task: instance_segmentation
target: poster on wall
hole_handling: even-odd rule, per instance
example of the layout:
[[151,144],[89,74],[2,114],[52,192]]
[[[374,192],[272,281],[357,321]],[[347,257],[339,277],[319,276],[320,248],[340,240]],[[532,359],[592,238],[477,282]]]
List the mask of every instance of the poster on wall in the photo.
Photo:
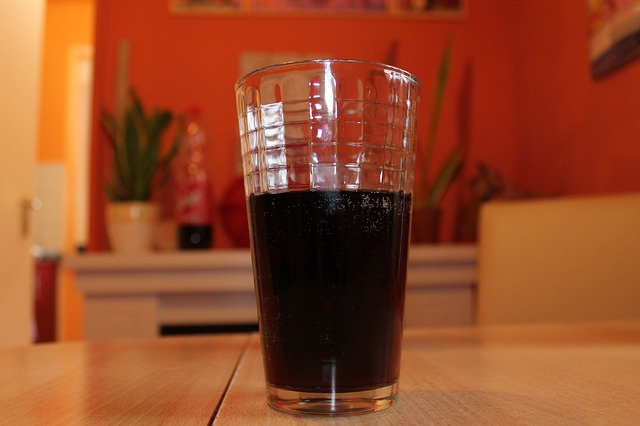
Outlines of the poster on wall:
[[610,74],[635,58],[640,57],[640,0],[588,0],[591,73],[594,79],[598,79]]
[[212,13],[238,12],[273,13],[285,12],[312,13],[352,13],[356,12],[385,14],[408,17],[451,18],[459,18],[464,17],[466,13],[468,0],[170,0],[170,9],[174,14],[193,15]]
[[180,13],[189,14],[215,13],[241,11],[244,9],[245,3],[243,0],[171,0],[170,4],[170,8],[172,12],[180,14]]

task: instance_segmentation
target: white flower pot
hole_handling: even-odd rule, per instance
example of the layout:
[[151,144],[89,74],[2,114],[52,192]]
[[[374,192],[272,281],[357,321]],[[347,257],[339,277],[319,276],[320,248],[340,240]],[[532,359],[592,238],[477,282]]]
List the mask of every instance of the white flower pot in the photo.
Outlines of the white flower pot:
[[159,208],[155,203],[149,202],[110,202],[106,208],[106,220],[107,232],[110,243],[111,249],[116,252],[123,253],[135,253],[152,251],[154,232],[158,217]]

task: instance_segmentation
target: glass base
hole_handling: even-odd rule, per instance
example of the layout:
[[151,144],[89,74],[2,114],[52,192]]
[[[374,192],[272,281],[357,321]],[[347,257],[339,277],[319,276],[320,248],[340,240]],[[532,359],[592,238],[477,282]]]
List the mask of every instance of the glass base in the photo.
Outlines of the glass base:
[[374,389],[355,392],[333,393],[325,393],[303,392],[277,388],[267,384],[267,396],[269,405],[275,409],[286,413],[295,414],[341,416],[365,414],[380,411],[390,407],[395,402],[398,390],[398,384],[394,384]]

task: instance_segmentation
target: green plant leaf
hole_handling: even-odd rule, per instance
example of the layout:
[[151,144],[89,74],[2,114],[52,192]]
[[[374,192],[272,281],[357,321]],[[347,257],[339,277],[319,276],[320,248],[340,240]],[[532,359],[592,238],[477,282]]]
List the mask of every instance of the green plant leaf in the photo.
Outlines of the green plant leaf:
[[144,137],[140,128],[140,118],[133,109],[130,113],[125,115],[124,134],[124,145],[120,151],[122,157],[123,177],[131,182],[131,188],[132,196],[136,198],[140,196],[139,190],[140,170],[140,153],[141,147],[144,142],[140,139]]
[[158,159],[158,169],[162,170],[163,172],[159,179],[159,184],[163,184],[166,180],[168,176],[167,170],[168,171],[173,160],[179,153],[182,147],[183,136],[186,131],[185,116],[180,116],[176,119],[178,120],[176,133],[170,146],[166,153]]
[[431,169],[433,158],[433,154],[437,132],[439,126],[441,113],[446,90],[453,47],[453,39],[450,37],[445,45],[443,53],[441,57],[435,83],[435,87],[432,100],[431,113],[429,121],[426,139],[426,146],[422,166],[422,182],[421,186],[424,191],[428,191],[428,181]]
[[461,168],[463,159],[464,149],[462,145],[457,145],[449,155],[443,165],[430,190],[427,200],[427,208],[432,209],[437,208],[448,189],[457,176]]
[[436,79],[430,119],[426,139],[426,145],[423,160],[421,186],[417,194],[416,203],[417,208],[437,209],[446,193],[462,168],[464,149],[464,145],[456,145],[446,158],[444,162],[438,171],[434,180],[429,183],[433,158],[434,147],[447,85],[453,48],[453,39],[449,38],[445,46],[440,62]]
[[107,134],[107,139],[111,146],[114,150],[117,137],[118,128],[117,121],[113,115],[103,110],[100,115],[100,122],[102,127]]
[[159,173],[165,173],[178,152],[174,142],[166,154],[162,155],[162,137],[172,121],[172,112],[165,110],[155,110],[147,117],[142,101],[132,89],[127,106],[119,123],[112,114],[105,111],[101,112],[101,121],[111,147],[113,151],[113,166],[104,191],[111,200],[118,201],[147,200],[151,198],[153,185]]

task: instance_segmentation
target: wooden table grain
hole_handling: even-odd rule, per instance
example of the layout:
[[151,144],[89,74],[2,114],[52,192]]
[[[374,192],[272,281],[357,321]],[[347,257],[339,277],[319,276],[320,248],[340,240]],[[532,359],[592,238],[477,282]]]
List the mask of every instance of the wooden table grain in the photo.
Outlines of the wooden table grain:
[[156,425],[292,425],[335,424],[368,425],[534,425],[561,424],[640,425],[640,322],[605,323],[425,329],[410,329],[405,332],[399,399],[393,407],[379,413],[343,418],[305,417],[282,414],[269,408],[266,403],[262,362],[258,334],[246,334],[51,344],[0,349],[0,425]]
[[171,338],[140,340],[121,340],[38,345],[0,350],[0,425],[206,425],[215,411],[248,341],[249,335],[222,335],[209,337]]
[[346,418],[295,417],[270,410],[266,404],[258,337],[254,336],[239,366],[215,420],[215,425],[302,425],[311,424],[388,425],[532,425],[569,424],[640,425],[640,323],[581,324],[409,330],[405,332],[399,398],[395,405],[383,412]]

